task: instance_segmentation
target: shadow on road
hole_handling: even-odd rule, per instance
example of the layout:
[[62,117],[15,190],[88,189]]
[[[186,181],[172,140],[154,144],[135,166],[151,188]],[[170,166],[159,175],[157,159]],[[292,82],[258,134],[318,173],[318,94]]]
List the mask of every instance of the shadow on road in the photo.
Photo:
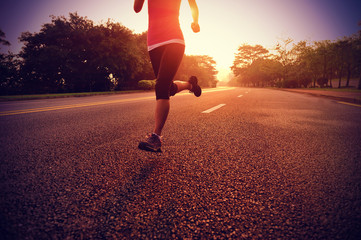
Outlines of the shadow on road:
[[136,195],[142,187],[146,181],[156,168],[159,168],[162,163],[159,162],[159,160],[152,160],[152,161],[146,164],[141,168],[137,174],[133,175],[129,181],[121,188],[121,195],[124,199],[131,200],[133,199],[134,195]]

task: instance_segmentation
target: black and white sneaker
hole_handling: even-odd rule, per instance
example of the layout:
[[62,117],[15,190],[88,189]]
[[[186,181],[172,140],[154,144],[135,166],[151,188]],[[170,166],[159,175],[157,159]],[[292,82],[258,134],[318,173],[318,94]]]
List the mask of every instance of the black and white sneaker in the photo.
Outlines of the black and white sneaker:
[[162,152],[161,149],[161,137],[156,134],[153,133],[146,136],[146,140],[139,143],[138,148],[142,150],[154,152]]
[[189,80],[188,81],[192,86],[190,92],[193,92],[196,97],[197,97],[201,96],[202,92],[202,90],[198,84],[198,80],[196,76],[191,76]]

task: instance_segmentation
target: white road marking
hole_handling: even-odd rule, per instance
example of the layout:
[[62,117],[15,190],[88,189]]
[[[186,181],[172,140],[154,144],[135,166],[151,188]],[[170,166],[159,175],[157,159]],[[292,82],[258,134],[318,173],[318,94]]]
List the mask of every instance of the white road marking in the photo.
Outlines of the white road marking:
[[244,97],[243,96],[243,95],[239,95],[238,98]]
[[203,113],[210,113],[226,105],[227,104],[220,104],[216,106],[207,110],[202,112]]

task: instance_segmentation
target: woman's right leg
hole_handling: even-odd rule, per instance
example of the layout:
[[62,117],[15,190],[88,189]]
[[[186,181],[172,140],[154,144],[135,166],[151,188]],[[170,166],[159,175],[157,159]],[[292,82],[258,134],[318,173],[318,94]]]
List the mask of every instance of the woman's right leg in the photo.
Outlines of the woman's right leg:
[[178,85],[177,86],[177,93],[182,91],[185,90],[191,90],[192,85],[188,82],[182,81],[174,81],[174,84]]
[[176,88],[177,91],[173,91],[171,94],[171,95],[175,95],[175,94],[184,90],[189,90],[194,93],[195,96],[197,97],[201,96],[202,92],[202,91],[199,85],[198,86],[198,81],[197,77],[193,76],[191,76],[189,80],[187,82],[183,81],[174,81],[174,83],[177,87]]

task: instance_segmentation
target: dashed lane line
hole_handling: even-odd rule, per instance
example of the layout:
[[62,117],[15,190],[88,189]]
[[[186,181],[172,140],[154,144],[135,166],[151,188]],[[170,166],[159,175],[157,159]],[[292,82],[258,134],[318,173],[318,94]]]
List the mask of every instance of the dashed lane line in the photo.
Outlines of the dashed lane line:
[[202,112],[203,113],[210,113],[216,110],[217,110],[222,107],[226,105],[227,104],[220,104],[216,106]]

